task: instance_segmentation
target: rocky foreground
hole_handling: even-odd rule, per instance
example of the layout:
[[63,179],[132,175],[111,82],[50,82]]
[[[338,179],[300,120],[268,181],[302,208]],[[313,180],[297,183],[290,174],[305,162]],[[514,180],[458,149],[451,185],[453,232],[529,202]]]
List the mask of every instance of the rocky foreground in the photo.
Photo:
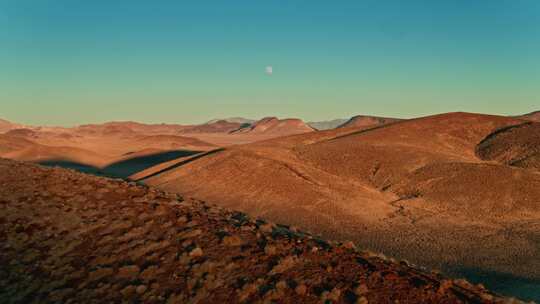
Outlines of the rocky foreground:
[[474,286],[462,280],[446,280],[435,274],[418,271],[401,262],[392,261],[356,250],[351,243],[331,244],[293,228],[251,219],[242,213],[227,210],[195,200],[182,198],[137,184],[86,175],[63,169],[45,167],[0,159],[0,301],[4,303],[45,303],[49,302],[78,303],[126,302],[135,303],[235,303],[248,302],[273,303],[508,303],[513,301],[495,296],[480,286]]

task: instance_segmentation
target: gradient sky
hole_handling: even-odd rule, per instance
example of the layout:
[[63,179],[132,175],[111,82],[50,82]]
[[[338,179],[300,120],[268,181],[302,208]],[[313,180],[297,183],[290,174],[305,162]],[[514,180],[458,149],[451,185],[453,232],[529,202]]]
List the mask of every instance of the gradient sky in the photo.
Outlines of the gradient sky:
[[[347,117],[357,114],[409,117],[449,111],[463,111],[502,114],[514,114],[540,110],[540,1],[534,0],[361,1],[275,0],[218,1],[0,0],[0,118],[31,124],[67,125],[114,120],[134,120],[148,122],[197,123],[218,117],[241,116],[256,118],[269,115],[317,120]],[[273,76],[265,74],[266,66],[273,66]]]

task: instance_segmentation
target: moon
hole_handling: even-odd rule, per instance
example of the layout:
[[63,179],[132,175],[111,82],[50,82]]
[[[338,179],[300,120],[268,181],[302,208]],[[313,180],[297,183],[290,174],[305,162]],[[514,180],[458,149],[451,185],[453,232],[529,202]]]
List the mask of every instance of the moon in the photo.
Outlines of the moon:
[[273,67],[271,66],[266,66],[265,71],[266,74],[270,76],[273,74]]

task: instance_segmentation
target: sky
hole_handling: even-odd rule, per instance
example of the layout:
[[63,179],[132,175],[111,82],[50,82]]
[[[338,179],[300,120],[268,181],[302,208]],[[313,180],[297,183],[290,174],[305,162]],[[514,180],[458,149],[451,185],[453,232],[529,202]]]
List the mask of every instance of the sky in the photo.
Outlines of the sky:
[[116,120],[134,120],[143,122],[198,123],[217,118],[236,116],[259,118],[266,116],[297,117],[310,121],[346,118],[359,114],[399,117],[415,117],[450,111],[461,111],[500,114],[520,114],[540,109],[540,0],[499,0],[481,1],[459,0],[424,0],[329,1],[309,0],[223,1],[5,0],[0,0],[0,118],[22,123],[41,125],[69,125]]

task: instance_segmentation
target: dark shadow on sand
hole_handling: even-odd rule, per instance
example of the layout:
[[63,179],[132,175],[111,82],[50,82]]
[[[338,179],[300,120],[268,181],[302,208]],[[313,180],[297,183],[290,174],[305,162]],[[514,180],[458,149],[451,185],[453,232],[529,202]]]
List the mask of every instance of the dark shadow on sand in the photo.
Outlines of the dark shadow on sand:
[[200,153],[200,151],[180,150],[174,150],[176,151],[171,151],[159,153],[143,156],[131,158],[118,162],[112,164],[104,168],[103,167],[103,171],[109,174],[123,178],[127,178],[132,175],[136,173],[146,169],[164,162],[170,161],[178,158],[185,157],[193,155]]
[[102,168],[97,167],[81,163],[59,159],[55,159],[37,162],[42,165],[52,167],[59,167],[76,170],[83,173],[106,177],[127,179],[130,176],[136,173],[161,163],[180,158],[190,156],[201,153],[200,151],[180,150],[175,150],[131,158],[114,163]]
[[220,152],[226,150],[223,148],[219,148],[214,150],[213,150],[197,155],[186,160],[180,162],[168,167],[158,171],[143,178],[135,180],[136,182],[140,182],[146,179],[156,176],[165,172],[182,166],[186,164],[201,158],[215,153]]
[[490,290],[505,296],[513,296],[525,301],[535,301],[540,303],[540,279],[532,279],[515,276],[511,274],[497,272],[471,268],[462,268],[457,271],[458,275],[464,277],[472,283],[476,284],[481,283]]

